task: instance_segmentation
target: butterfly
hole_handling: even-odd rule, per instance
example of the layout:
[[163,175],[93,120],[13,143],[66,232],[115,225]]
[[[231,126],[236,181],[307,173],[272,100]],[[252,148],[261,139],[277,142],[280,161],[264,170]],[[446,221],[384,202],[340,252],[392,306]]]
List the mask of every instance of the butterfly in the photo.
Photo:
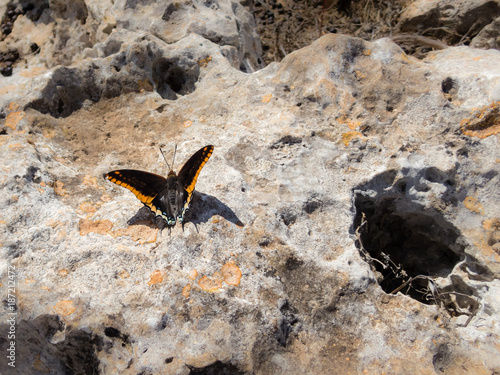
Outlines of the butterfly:
[[166,178],[158,175],[143,171],[135,170],[117,170],[109,172],[103,177],[116,184],[124,187],[133,192],[136,196],[144,205],[150,209],[152,213],[166,221],[169,226],[175,225],[177,221],[183,224],[184,215],[188,209],[190,204],[197,180],[201,170],[213,153],[214,146],[208,144],[191,156],[181,169],[178,175],[173,171],[173,164],[175,160],[175,150],[172,164],[172,168],[167,164],[170,170]]

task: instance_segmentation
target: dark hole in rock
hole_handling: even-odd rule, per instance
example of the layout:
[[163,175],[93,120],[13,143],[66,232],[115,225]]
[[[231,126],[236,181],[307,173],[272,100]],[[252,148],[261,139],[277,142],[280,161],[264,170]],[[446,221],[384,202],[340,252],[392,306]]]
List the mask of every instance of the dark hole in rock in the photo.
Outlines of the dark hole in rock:
[[4,35],[4,37],[11,33],[14,23],[21,14],[25,15],[34,22],[38,21],[38,20],[45,9],[49,8],[49,0],[26,0],[16,4],[20,2],[9,1],[0,26],[0,30]]
[[8,49],[10,50],[4,52],[0,52],[0,73],[4,76],[11,76],[13,71],[13,67],[12,65],[19,59],[20,55],[17,49]]
[[123,342],[122,346],[126,346],[124,345],[129,342],[128,339],[128,335],[124,334],[121,333],[118,329],[111,327],[107,327],[104,329],[104,333],[107,337],[114,338],[118,338],[123,341]]
[[121,335],[120,331],[112,327],[106,327],[104,331],[105,335],[108,337],[120,337]]
[[[362,223],[362,214],[365,214],[366,222],[365,227],[360,232],[361,243],[370,256],[381,262],[374,262],[375,268],[381,275],[380,285],[385,292],[390,293],[398,288],[411,277],[422,276],[438,276],[445,277],[449,275],[454,267],[460,260],[460,256],[449,248],[456,244],[459,233],[451,224],[437,221],[431,214],[415,211],[402,212],[397,210],[394,199],[387,199],[379,202],[375,202],[368,198],[359,196],[356,199],[356,211],[355,228]],[[423,303],[432,304],[432,300],[428,300],[419,288],[426,288],[426,280],[416,280],[417,286],[402,291]]]
[[22,14],[24,14],[34,22],[38,21],[40,17],[45,9],[49,9],[50,5],[49,4],[49,0],[33,0],[29,1],[22,2]]
[[181,91],[186,83],[187,78],[185,72],[179,67],[172,67],[168,72],[165,78],[165,83],[171,87],[173,91],[177,93],[181,92]]
[[447,179],[449,174],[439,169],[434,167],[429,167],[431,168],[427,168],[424,174],[425,177],[427,181],[432,182],[436,182],[441,183]]
[[285,265],[286,269],[290,271],[296,270],[297,269],[301,267],[304,263],[305,262],[300,259],[299,259],[292,255],[286,260]]
[[97,103],[100,99],[102,94],[102,90],[96,82],[95,75],[96,67],[92,67],[86,70],[81,70],[74,68],[61,67],[53,72],[52,78],[48,82],[46,86],[42,91],[41,98],[35,100],[27,104],[26,108],[32,108],[42,113],[51,115],[55,117],[66,117],[82,107],[84,100],[90,100]]
[[36,54],[36,53],[40,52],[40,48],[36,43],[32,43],[31,42],[30,47],[31,52]]
[[297,313],[296,309],[285,299],[279,308],[282,314],[282,318],[279,323],[277,328],[276,335],[276,339],[281,346],[286,347],[289,336],[293,329],[293,326],[298,322]]
[[[58,331],[63,331],[65,326],[57,315],[41,315],[32,320],[18,320],[16,326],[16,348],[19,352],[15,362],[15,374],[51,373],[58,374],[78,374],[87,375],[99,373],[99,361],[96,354],[96,350],[103,345],[101,338],[83,330],[66,331],[62,341],[56,339],[57,343],[52,342],[54,336]],[[8,366],[6,360],[1,360],[0,365],[0,373],[12,373],[12,367]],[[0,324],[0,338],[7,338],[7,333],[9,329],[9,324]],[[45,367],[46,371],[34,371],[33,363],[36,363],[36,357],[44,367],[50,364],[50,369]],[[0,348],[3,353],[7,353],[9,341],[0,340]]]
[[271,145],[271,149],[277,149],[282,148],[285,146],[289,146],[302,143],[302,138],[293,136],[291,135],[285,135],[277,141]]
[[212,0],[204,0],[202,3],[208,8],[210,8],[214,10],[216,10],[218,9],[218,5],[216,1]]
[[[352,231],[356,238],[356,244],[362,255],[368,261],[375,272],[380,286],[387,293],[401,292],[425,304],[439,304],[446,307],[446,301],[438,299],[432,289],[435,285],[431,279],[438,277],[449,278],[455,266],[465,258],[465,245],[460,238],[460,231],[450,223],[436,210],[426,208],[407,197],[406,190],[417,188],[422,178],[396,178],[395,171],[389,171],[376,177],[361,188],[355,190],[354,204],[356,212]],[[446,173],[436,168],[431,168],[418,173],[418,176],[423,175],[430,181],[444,184],[448,179]],[[452,293],[462,293],[454,282],[446,291]],[[474,293],[470,291],[465,292],[470,296]]]
[[39,168],[33,166],[29,166],[27,172],[23,177],[24,178],[29,182],[33,182],[37,183],[40,182],[40,178],[35,177],[36,173],[39,171]]
[[[131,65],[124,54],[118,54],[112,61],[109,69],[96,63],[92,63],[82,68],[74,68],[62,67],[55,70],[41,93],[40,97],[27,104],[25,108],[32,108],[42,113],[51,115],[55,117],[66,117],[81,108],[86,101],[95,103],[104,98],[117,97],[123,93],[139,90],[137,79],[144,79],[146,74],[144,67],[134,64],[131,73],[122,68]],[[199,74],[199,65],[195,62],[185,68],[179,63],[179,59],[158,58],[152,65],[152,77],[157,91],[164,99],[175,100],[180,95],[185,95],[194,91]],[[147,54],[151,59],[155,56]],[[112,50],[120,46],[116,45]]]
[[279,214],[280,219],[283,221],[286,226],[289,226],[295,223],[297,219],[297,215],[290,209],[283,209]]
[[272,242],[272,238],[270,238],[265,236],[263,237],[262,237],[258,244],[261,247],[265,247],[269,246]]
[[307,214],[311,214],[321,207],[322,206],[322,202],[319,200],[312,198],[304,204],[303,209]]
[[172,3],[168,5],[164,12],[161,19],[167,22],[172,18],[172,14],[176,12],[177,11],[179,11],[180,7],[179,3]]
[[4,76],[7,77],[12,75],[12,67],[10,66],[6,67],[0,69],[0,73]]
[[177,95],[185,95],[194,91],[196,82],[198,78],[198,73],[194,70],[190,72],[187,71],[180,66],[175,59],[159,58],[154,64],[152,77],[156,85],[157,92],[165,99],[173,100],[177,99]]
[[199,368],[192,366],[187,366],[190,370],[189,374],[208,375],[242,375],[246,373],[238,369],[238,367],[230,363],[224,363],[220,361],[217,361],[205,367]]
[[278,327],[277,333],[276,334],[276,338],[278,342],[281,346],[286,347],[286,343],[289,336],[292,330],[292,327],[288,321],[284,318],[283,317]]
[[450,77],[448,77],[442,81],[441,86],[443,92],[446,93],[450,93],[450,92],[454,86],[454,80]]

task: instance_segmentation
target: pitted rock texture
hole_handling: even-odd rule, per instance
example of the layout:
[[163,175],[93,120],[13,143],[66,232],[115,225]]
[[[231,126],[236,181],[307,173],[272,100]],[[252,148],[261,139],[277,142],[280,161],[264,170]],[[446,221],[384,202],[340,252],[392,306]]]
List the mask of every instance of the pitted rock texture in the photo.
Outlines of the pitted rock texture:
[[480,32],[471,42],[471,47],[476,48],[488,49],[492,48],[500,50],[500,17],[497,17],[492,23],[484,27]]
[[407,32],[427,31],[427,35],[439,38],[445,38],[451,44],[459,43],[468,37],[476,35],[485,27],[493,22],[500,14],[500,1],[496,0],[460,0],[456,1],[448,0],[443,1],[433,0],[429,1],[425,0],[416,0],[410,4],[401,16],[401,30]]
[[[0,288],[5,308],[0,311],[0,350],[8,352],[9,319],[16,312],[16,368],[0,360],[1,373],[150,374],[228,373],[233,374],[416,373],[492,373],[500,371],[498,340],[500,229],[499,163],[500,51],[457,47],[434,52],[422,61],[409,57],[388,38],[370,42],[343,35],[329,35],[273,64],[248,75],[236,50],[201,33],[191,33],[171,42],[148,26],[162,22],[180,23],[213,11],[210,4],[180,3],[167,16],[151,1],[102,3],[81,1],[89,13],[98,24],[99,40],[87,47],[73,45],[82,55],[62,66],[41,65],[39,54],[24,55],[25,66],[15,65],[11,76],[1,77],[0,194]],[[214,153],[201,172],[186,223],[162,230],[132,193],[101,178],[113,169],[139,169],[163,175],[169,173],[158,148],[165,149],[169,161],[177,143],[175,171],[200,147],[214,143]],[[39,16],[53,19],[65,13],[69,24],[78,23],[81,12],[56,8],[51,1]],[[9,296],[9,271],[14,269],[15,297]],[[131,17],[112,20],[114,6]],[[219,9],[241,9],[239,4],[227,7],[219,1]],[[36,42],[42,51],[54,41]],[[51,23],[34,23],[41,31]],[[147,14],[150,18],[147,26],[139,21]],[[240,35],[252,35],[239,27]]]
[[[256,33],[253,17],[240,3],[228,0],[206,1],[182,1],[166,3],[152,0],[88,1],[80,0],[69,2],[57,0],[13,0],[2,6],[3,13],[2,48],[18,51],[22,61],[19,65],[26,63],[30,66],[46,66],[50,68],[60,65],[70,65],[88,57],[104,57],[119,46],[120,42],[109,38],[114,32],[126,30],[162,40],[165,44],[173,44],[192,34],[196,34],[220,46],[223,52],[233,60],[237,67],[244,71],[251,72],[262,67],[260,42]],[[126,36],[126,40],[131,41],[130,36]],[[36,49],[33,43],[41,48]],[[99,49],[101,43],[105,44]]]

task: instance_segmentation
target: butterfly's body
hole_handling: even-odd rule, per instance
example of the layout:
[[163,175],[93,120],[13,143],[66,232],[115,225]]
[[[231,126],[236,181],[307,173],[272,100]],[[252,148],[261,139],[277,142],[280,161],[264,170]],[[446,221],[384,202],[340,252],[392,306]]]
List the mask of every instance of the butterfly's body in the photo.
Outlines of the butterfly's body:
[[166,220],[169,225],[175,224],[176,218],[182,223],[184,214],[188,209],[190,197],[179,178],[176,174],[171,171],[168,176],[165,185],[152,202],[154,206],[164,208],[164,212],[156,212],[156,216],[161,216]]
[[209,145],[201,149],[192,156],[185,164],[180,171],[178,175],[172,170],[168,174],[167,178],[147,172],[135,170],[118,170],[107,173],[104,177],[115,183],[128,189],[134,193],[138,199],[156,215],[164,219],[169,226],[175,225],[176,221],[183,222],[185,213],[188,209],[199,173],[213,152],[213,146]]

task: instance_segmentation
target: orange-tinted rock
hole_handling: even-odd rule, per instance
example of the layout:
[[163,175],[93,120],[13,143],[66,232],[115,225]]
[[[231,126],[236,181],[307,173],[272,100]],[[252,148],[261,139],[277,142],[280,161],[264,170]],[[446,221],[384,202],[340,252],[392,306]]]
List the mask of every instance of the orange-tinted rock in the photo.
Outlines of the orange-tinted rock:
[[54,307],[55,312],[60,315],[65,316],[71,315],[71,314],[75,312],[76,308],[73,304],[73,301],[69,300],[62,300],[57,303]]
[[150,280],[147,284],[150,286],[161,283],[163,280],[163,272],[159,270],[155,270],[150,276]]
[[239,285],[241,278],[242,274],[241,271],[235,264],[231,263],[226,263],[222,268],[222,274],[224,277],[224,281],[229,285]]

